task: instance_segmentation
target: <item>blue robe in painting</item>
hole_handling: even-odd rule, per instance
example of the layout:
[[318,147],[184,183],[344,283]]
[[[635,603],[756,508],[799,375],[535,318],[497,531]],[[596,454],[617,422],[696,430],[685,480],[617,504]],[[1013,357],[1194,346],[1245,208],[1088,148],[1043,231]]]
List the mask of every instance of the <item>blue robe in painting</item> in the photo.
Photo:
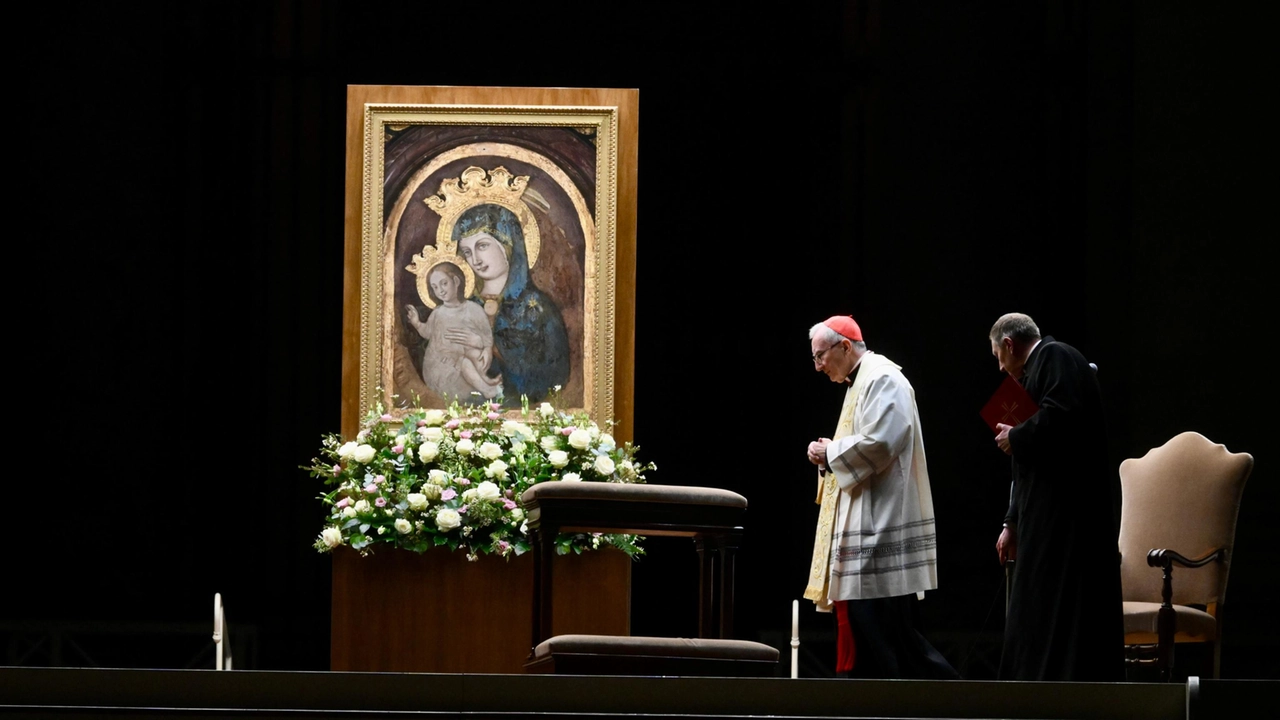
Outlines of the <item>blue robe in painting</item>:
[[568,336],[560,310],[552,298],[536,287],[529,275],[527,256],[522,234],[516,231],[513,235],[508,278],[493,321],[494,359],[489,371],[491,376],[502,373],[504,407],[520,407],[522,394],[532,402],[541,402],[556,385],[566,385],[570,375],[570,349]]

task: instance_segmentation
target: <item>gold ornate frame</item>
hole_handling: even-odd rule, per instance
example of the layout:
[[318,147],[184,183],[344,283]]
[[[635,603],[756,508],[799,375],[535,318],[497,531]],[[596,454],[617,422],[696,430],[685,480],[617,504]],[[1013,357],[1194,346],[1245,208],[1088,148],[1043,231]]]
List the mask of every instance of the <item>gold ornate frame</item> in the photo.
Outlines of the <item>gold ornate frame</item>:
[[[541,254],[565,265],[570,249],[563,228],[549,236],[540,229],[528,205],[545,209],[545,199],[535,191],[524,201],[528,178],[509,171],[507,165],[531,168],[544,188],[551,187],[572,206],[572,237],[582,239],[574,261],[580,270],[581,286],[558,290],[573,298],[570,344],[575,356],[572,389],[582,391],[566,409],[587,411],[596,421],[616,420],[615,435],[630,438],[634,322],[635,144],[636,90],[350,86],[348,109],[347,249],[344,330],[343,433],[353,434],[361,416],[378,401],[392,412],[413,402],[395,392],[397,377],[405,377],[399,314],[409,278],[416,276],[416,291],[425,307],[436,307],[426,291],[427,271],[444,258],[461,268],[468,292],[479,282],[466,262],[457,262],[451,231],[462,209],[483,201],[516,211],[523,227],[531,283]],[[511,139],[511,133],[571,132],[590,137],[594,144],[591,172],[556,164],[563,160]],[[409,130],[426,139],[443,132],[451,138],[412,158],[398,147],[389,170],[387,147]],[[401,223],[408,207],[423,215],[419,199],[440,217],[434,233],[422,232],[409,238]],[[414,253],[411,265],[403,262],[409,251]],[[476,156],[489,160],[469,165]],[[352,119],[359,112],[358,133]],[[593,187],[582,178],[594,177]]]

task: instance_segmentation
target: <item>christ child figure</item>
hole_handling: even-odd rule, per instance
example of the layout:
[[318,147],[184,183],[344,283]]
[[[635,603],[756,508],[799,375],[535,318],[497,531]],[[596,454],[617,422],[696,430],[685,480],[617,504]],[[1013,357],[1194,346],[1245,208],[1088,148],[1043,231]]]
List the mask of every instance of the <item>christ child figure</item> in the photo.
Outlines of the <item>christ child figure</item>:
[[406,305],[407,321],[427,343],[422,362],[423,381],[434,391],[448,399],[466,400],[475,393],[488,400],[502,394],[501,376],[489,377],[487,373],[493,358],[493,337],[489,319],[480,305],[463,299],[465,279],[461,269],[453,263],[441,262],[431,269],[428,276],[428,293],[437,306],[424,321],[420,319],[417,307]]

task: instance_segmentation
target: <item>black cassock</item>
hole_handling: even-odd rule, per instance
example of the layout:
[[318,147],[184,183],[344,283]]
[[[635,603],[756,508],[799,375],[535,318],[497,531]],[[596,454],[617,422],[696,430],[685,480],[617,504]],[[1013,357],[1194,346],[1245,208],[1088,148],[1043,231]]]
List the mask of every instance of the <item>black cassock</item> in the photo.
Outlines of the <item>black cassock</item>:
[[1124,681],[1122,600],[1117,539],[1120,495],[1118,469],[1110,467],[1101,394],[1094,370],[1078,350],[1045,336],[1028,357],[1021,381],[1039,411],[1009,432],[1014,483],[1007,521],[1016,525],[1017,545],[999,679],[1015,680]]

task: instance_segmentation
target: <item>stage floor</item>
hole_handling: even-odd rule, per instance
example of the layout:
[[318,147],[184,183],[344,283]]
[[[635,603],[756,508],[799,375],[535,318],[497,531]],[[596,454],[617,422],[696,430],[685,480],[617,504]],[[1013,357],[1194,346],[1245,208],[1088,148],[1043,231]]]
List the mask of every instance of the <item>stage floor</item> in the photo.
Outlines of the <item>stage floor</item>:
[[1195,678],[1184,684],[1124,683],[1029,683],[982,681],[881,681],[832,679],[636,677],[180,670],[97,669],[0,667],[0,713],[34,718],[157,717],[390,718],[414,716],[473,718],[811,718],[1023,718],[1156,720],[1242,718],[1275,700],[1280,681],[1202,680]]

